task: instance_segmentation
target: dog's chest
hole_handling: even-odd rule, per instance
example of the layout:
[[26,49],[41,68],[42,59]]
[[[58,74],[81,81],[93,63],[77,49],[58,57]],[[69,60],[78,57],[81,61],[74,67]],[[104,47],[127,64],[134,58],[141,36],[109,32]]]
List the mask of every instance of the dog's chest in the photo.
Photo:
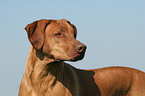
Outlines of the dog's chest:
[[47,89],[46,94],[45,92],[44,96],[72,96],[72,95],[68,89],[62,84],[58,81],[56,81],[56,85],[52,87]]

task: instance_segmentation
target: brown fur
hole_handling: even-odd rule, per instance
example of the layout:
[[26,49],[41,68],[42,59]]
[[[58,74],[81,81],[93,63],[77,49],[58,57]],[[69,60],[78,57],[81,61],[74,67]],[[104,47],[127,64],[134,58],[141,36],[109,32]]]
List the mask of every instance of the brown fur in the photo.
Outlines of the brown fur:
[[145,96],[145,73],[135,69],[122,67],[110,67],[98,69],[90,70],[83,70],[77,69],[68,64],[62,61],[77,61],[83,59],[86,50],[86,46],[75,39],[77,34],[76,27],[68,21],[64,19],[60,20],[48,20],[42,19],[44,20],[39,20],[27,25],[25,29],[26,29],[30,43],[32,44],[28,58],[26,66],[25,73],[22,80],[19,92],[19,96]]

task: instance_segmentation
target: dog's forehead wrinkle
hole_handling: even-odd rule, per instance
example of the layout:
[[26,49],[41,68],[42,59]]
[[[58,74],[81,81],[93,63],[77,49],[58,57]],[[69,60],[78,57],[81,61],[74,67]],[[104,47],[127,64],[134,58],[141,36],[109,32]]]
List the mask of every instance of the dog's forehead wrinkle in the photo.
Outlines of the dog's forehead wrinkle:
[[60,31],[63,32],[67,33],[69,36],[67,37],[72,37],[73,35],[73,29],[70,25],[70,24],[66,22],[62,22],[60,26]]
[[53,22],[52,24],[51,22],[51,24],[47,26],[46,31],[46,32],[51,33],[59,32],[61,28],[60,27],[58,24]]
[[73,31],[73,29],[69,23],[64,19],[60,20],[51,20],[50,26],[47,26],[50,31],[51,29],[54,33],[59,32],[67,32],[68,34],[69,31]]

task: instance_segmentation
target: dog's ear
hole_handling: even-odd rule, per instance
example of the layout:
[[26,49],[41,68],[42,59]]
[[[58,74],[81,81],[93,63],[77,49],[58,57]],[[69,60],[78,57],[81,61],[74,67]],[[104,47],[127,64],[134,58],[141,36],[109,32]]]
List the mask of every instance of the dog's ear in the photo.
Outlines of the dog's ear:
[[25,28],[25,29],[27,32],[28,38],[33,47],[37,50],[40,50],[42,48],[44,41],[44,32],[47,26],[50,22],[49,20],[41,19],[43,20],[39,20],[27,25]]
[[66,21],[73,27],[74,31],[74,33],[75,39],[77,36],[77,29],[74,24],[71,24],[70,21]]
[[77,27],[76,29],[75,25],[71,24],[71,26],[72,26],[74,30],[74,35],[76,39],[77,36]]

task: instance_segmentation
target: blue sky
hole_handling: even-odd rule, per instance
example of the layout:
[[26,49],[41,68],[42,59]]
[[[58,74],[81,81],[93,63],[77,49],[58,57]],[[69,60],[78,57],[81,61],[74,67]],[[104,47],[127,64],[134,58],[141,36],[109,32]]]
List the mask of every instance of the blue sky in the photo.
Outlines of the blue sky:
[[145,72],[145,11],[145,0],[60,0],[30,0],[26,0],[22,1],[18,0],[4,0],[0,2],[0,45],[1,43],[0,50],[0,82],[0,96],[17,96],[19,88],[20,83],[24,72],[30,46],[30,44],[27,38],[26,32],[24,28],[27,24],[40,19],[60,19],[64,18],[68,20],[72,23],[75,24],[78,30],[78,35],[77,39],[86,44],[88,48],[84,59],[81,61],[73,63],[71,62],[67,62],[78,68],[86,69],[107,67],[108,66],[123,66],[135,68],[141,70]]

